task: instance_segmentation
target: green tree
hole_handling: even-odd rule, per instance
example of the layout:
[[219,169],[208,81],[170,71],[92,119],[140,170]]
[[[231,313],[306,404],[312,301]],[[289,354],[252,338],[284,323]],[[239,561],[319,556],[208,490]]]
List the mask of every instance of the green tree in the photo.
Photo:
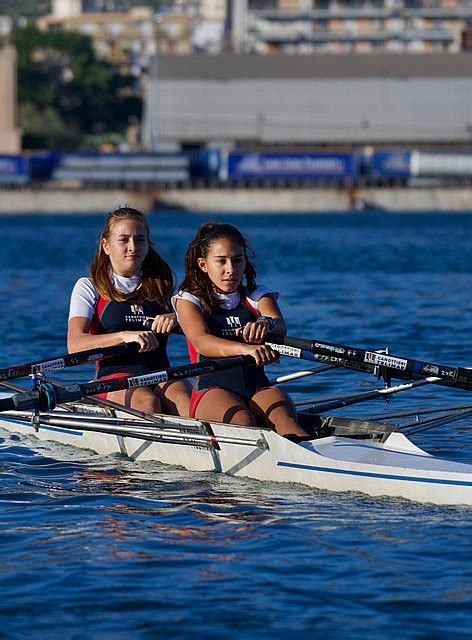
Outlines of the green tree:
[[136,91],[134,77],[120,75],[109,63],[96,59],[90,37],[74,32],[41,32],[31,24],[14,32],[14,39],[18,52],[18,92],[20,123],[24,131],[24,146],[28,148],[79,149],[84,139],[89,142],[94,135],[102,137],[107,134],[124,134],[130,118],[141,118],[141,99]]

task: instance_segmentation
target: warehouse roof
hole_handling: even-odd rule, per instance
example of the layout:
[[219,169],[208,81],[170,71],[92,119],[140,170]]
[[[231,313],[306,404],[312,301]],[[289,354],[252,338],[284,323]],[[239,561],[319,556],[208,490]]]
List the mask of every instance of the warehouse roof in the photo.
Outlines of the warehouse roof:
[[351,54],[295,55],[278,54],[266,55],[249,54],[237,55],[230,54],[210,55],[199,54],[191,55],[159,55],[152,65],[151,76],[163,79],[201,79],[224,80],[253,79],[299,79],[320,78],[327,79],[350,78],[373,78],[392,77],[403,78],[426,77],[431,78],[472,77],[472,51],[459,53],[411,54]]

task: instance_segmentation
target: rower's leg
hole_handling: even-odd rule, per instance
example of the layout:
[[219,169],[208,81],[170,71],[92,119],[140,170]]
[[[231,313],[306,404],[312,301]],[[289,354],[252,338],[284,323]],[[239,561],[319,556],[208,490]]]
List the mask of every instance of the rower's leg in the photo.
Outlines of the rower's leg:
[[107,399],[147,413],[161,413],[161,400],[150,387],[140,387],[133,389],[128,389],[121,391],[112,392],[107,394]]
[[298,424],[296,409],[291,399],[287,394],[277,387],[271,387],[259,390],[254,394],[249,402],[249,408],[256,418],[264,425],[269,426],[281,435],[292,434],[303,437],[310,435]]
[[195,418],[205,420],[222,422],[244,426],[256,426],[256,421],[240,396],[224,389],[217,388],[213,388],[205,391],[198,403],[195,413]]
[[171,381],[166,383],[162,383],[156,386],[155,392],[160,398],[162,407],[162,411],[171,415],[177,415],[187,417],[189,416],[190,398],[191,389],[189,383],[183,379],[178,381]]

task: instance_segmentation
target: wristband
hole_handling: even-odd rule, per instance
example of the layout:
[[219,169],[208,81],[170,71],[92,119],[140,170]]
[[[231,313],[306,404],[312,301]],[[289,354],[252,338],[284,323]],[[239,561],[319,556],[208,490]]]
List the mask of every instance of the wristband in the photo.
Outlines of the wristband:
[[265,316],[261,316],[257,318],[256,322],[264,321],[268,322],[268,331],[270,332],[274,331],[277,324],[277,319],[272,318],[272,317]]

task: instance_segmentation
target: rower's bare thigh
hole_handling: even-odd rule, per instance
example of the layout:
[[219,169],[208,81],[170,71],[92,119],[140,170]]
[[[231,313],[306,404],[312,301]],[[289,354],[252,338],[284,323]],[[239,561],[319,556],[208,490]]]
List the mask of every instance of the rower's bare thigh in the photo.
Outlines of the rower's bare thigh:
[[191,388],[188,382],[184,380],[178,380],[165,383],[160,383],[155,389],[156,394],[160,397],[163,411],[172,415],[178,415],[188,417],[189,413]]
[[195,417],[199,419],[222,422],[247,426],[255,426],[255,421],[241,397],[224,389],[215,388],[207,391],[200,400],[197,406]]

